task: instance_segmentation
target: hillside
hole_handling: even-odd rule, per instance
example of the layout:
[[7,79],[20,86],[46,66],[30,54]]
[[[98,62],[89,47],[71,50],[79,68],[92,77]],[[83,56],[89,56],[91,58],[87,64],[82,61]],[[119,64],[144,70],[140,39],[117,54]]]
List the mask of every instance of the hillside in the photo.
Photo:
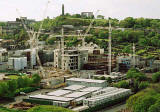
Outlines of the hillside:
[[[160,20],[158,19],[139,18],[135,18],[129,17],[123,20],[111,19],[110,18],[113,29],[112,34],[112,52],[117,54],[118,53],[132,53],[132,46],[134,42],[136,46],[136,54],[143,56],[145,58],[157,58],[159,57],[160,49],[159,51],[160,43],[160,33],[159,35],[160,29],[159,31],[160,25]],[[43,27],[42,27],[44,32],[51,32],[56,35],[61,33],[61,26],[64,25],[73,25],[74,27],[70,33],[77,32],[75,31],[79,29],[83,30],[83,33],[85,33],[87,27],[91,22],[92,19],[87,19],[68,15],[64,16],[59,16],[53,19],[44,19],[43,23]],[[107,30],[108,24],[108,19],[95,19],[94,24],[93,22],[93,27],[97,27],[95,28],[91,28],[91,29],[89,33],[93,35],[90,37],[86,37],[86,42],[93,42],[97,44],[101,47],[105,49],[107,52],[108,38],[108,28]],[[27,38],[28,36],[24,29],[21,29],[20,32],[15,32],[15,34],[13,35],[6,34],[4,35],[1,34],[0,37],[5,38],[10,38],[15,40],[19,42],[23,42],[28,39]],[[72,46],[76,46],[81,43],[81,39],[80,41],[77,37],[69,37],[67,38],[66,39],[66,45],[70,47]],[[46,43],[52,45],[58,39],[54,37],[52,38],[47,38],[50,36],[47,34],[41,34],[39,38],[39,39],[48,42]],[[40,25],[42,21],[31,25],[35,30],[38,30]],[[2,23],[0,25],[4,25],[6,24]],[[104,29],[102,28],[105,27]]]

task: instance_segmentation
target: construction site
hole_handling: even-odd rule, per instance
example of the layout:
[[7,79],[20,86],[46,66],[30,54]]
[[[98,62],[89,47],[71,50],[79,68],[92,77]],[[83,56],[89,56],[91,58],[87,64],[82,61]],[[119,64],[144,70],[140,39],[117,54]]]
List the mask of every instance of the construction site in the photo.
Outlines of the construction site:
[[[117,99],[126,98],[132,95],[131,89],[125,89],[113,87],[108,86],[113,86],[112,83],[118,82],[126,79],[126,72],[131,68],[143,68],[145,64],[149,63],[149,65],[154,64],[154,68],[159,68],[160,62],[151,60],[148,62],[144,61],[140,56],[136,55],[136,47],[134,43],[131,47],[131,53],[125,53],[117,54],[112,52],[112,31],[113,27],[110,18],[108,21],[108,27],[93,27],[96,18],[91,19],[89,22],[89,26],[85,26],[77,27],[70,25],[65,24],[60,27],[54,28],[52,32],[45,31],[43,28],[43,20],[40,24],[38,31],[33,29],[28,26],[29,23],[26,24],[27,18],[22,17],[20,12],[18,9],[17,11],[20,17],[18,20],[18,25],[21,24],[24,28],[30,39],[24,44],[27,44],[24,49],[20,49],[14,46],[14,41],[8,40],[0,40],[0,45],[3,49],[0,48],[0,70],[5,71],[12,71],[21,72],[26,74],[26,76],[32,77],[32,74],[38,74],[41,79],[39,89],[50,89],[46,92],[37,91],[39,92],[35,94],[26,94],[25,92],[21,92],[21,95],[27,95],[21,100],[24,102],[13,104],[9,107],[23,110],[27,110],[37,105],[51,105],[69,108],[75,111],[82,111],[94,107],[108,103],[112,101],[116,101]],[[97,45],[96,42],[87,42],[85,38],[92,36],[90,33],[91,29],[103,29],[108,30],[107,44],[107,48],[103,48]],[[54,45],[49,45],[44,42],[40,40],[41,34],[47,34],[49,39],[54,37]],[[71,44],[67,38],[73,38],[77,37],[76,44],[78,45]],[[84,12],[81,14],[92,17],[94,13],[90,12]],[[0,78],[3,81],[11,78],[6,76],[3,73]],[[50,2],[47,2],[46,8],[44,12],[44,20],[46,17],[46,13]],[[64,11],[64,5],[62,5],[62,12]],[[95,14],[97,17],[99,10]],[[111,78],[111,83],[107,80]],[[28,20],[28,22],[33,22],[35,21]],[[5,46],[10,43],[9,47]],[[62,13],[62,18],[64,14]]]

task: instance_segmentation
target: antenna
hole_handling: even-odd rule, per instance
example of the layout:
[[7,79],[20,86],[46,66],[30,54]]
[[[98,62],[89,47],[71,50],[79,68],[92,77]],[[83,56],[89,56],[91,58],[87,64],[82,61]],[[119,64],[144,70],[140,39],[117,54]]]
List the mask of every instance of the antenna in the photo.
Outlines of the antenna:
[[111,75],[112,69],[112,49],[111,48],[112,44],[111,39],[112,31],[111,22],[109,18],[109,35],[108,48],[109,48],[108,51],[108,63],[109,61],[108,67],[108,71],[109,75]]

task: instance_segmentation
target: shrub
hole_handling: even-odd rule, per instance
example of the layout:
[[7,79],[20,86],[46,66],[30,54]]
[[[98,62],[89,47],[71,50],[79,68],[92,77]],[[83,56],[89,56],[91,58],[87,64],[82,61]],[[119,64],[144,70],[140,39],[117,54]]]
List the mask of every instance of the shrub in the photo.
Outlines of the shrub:
[[37,106],[32,108],[27,111],[28,112],[73,112],[73,111],[65,108],[53,106],[41,105],[42,106]]
[[160,81],[160,72],[155,72],[157,73],[154,73],[152,77],[152,81],[155,82],[155,83]]
[[38,99],[39,100],[29,99],[23,99],[24,102],[28,102],[34,104],[47,105],[53,105],[53,102],[51,101],[42,100]]
[[21,88],[16,90],[16,95],[19,95],[21,91],[22,92],[27,93],[35,91],[37,88],[38,87],[27,87],[25,88]]
[[141,90],[146,88],[150,85],[149,84],[148,82],[141,82],[138,86],[139,90]]
[[124,88],[128,89],[129,87],[129,83],[128,82],[124,80],[125,81],[121,81],[113,85],[116,87],[120,88]]

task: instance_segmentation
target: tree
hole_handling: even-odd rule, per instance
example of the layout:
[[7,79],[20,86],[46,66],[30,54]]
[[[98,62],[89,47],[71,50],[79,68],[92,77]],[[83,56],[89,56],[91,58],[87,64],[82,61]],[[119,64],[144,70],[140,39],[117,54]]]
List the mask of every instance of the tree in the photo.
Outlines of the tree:
[[129,87],[129,83],[128,82],[124,80],[125,81],[121,81],[116,84],[114,84],[114,86],[120,88],[124,88],[128,89]]
[[43,105],[39,106],[36,106],[26,111],[29,112],[74,112],[72,110],[60,107],[53,106],[49,105],[51,106],[47,105]]
[[98,15],[97,18],[100,19],[104,19],[104,16],[102,15]]
[[129,45],[127,46],[125,46],[123,50],[122,51],[122,52],[127,53],[132,53],[131,48],[131,46]]
[[55,37],[51,37],[53,38],[48,38],[46,41],[47,44],[52,45],[55,43],[56,39]]
[[149,84],[148,82],[140,82],[140,84],[138,86],[139,90],[141,90],[146,88],[150,85]]
[[134,78],[135,79],[139,81],[145,81],[146,79],[146,78],[145,74],[141,73],[141,72],[134,68],[131,68],[127,73],[127,78],[131,78],[133,82]]
[[9,91],[9,87],[7,83],[5,82],[1,82],[0,85],[0,97],[6,97],[8,95]]
[[107,81],[110,85],[112,83],[112,79],[113,78],[109,77],[108,76]]
[[9,87],[10,95],[12,92],[13,97],[14,95],[14,94],[17,88],[18,87],[17,82],[16,80],[11,80],[7,82]]
[[156,82],[160,82],[160,72],[157,72],[153,74],[152,77],[152,81],[156,83]]
[[126,28],[133,28],[135,23],[135,22],[134,18],[130,17],[125,18],[124,20],[120,21],[120,26]]
[[29,87],[32,83],[31,79],[29,77],[25,76],[24,78],[23,76],[23,87]]
[[24,82],[22,76],[17,79],[18,88],[23,88],[24,86]]
[[71,16],[74,18],[81,18],[81,15],[79,14],[75,14]]
[[135,104],[133,108],[134,110],[134,112],[148,112],[149,107],[155,103],[156,101],[156,99],[154,97],[150,96],[146,96],[148,95],[140,97],[139,97]]
[[104,80],[105,80],[105,77],[103,76],[99,79]]
[[41,80],[41,77],[37,74],[35,74],[32,76],[33,84],[39,84]]
[[157,102],[149,107],[148,112],[160,112],[160,100],[157,101]]

